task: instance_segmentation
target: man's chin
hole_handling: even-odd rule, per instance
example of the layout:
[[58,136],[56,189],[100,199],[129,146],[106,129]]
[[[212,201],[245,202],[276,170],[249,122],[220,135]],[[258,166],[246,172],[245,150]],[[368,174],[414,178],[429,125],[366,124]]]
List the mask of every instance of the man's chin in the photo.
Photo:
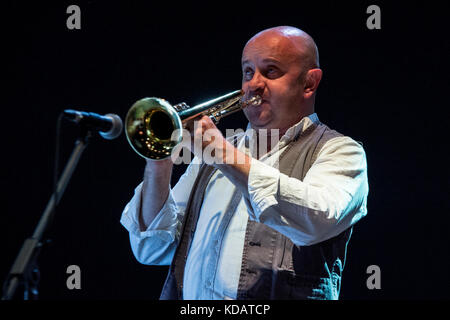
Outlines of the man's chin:
[[259,111],[255,112],[257,110],[244,110],[244,112],[246,116],[249,121],[252,128],[255,129],[269,128],[272,122],[273,122],[273,118],[267,112],[263,112]]
[[259,129],[263,129],[265,128],[270,129],[271,122],[270,120],[258,119],[256,120],[249,120],[251,127],[256,130]]

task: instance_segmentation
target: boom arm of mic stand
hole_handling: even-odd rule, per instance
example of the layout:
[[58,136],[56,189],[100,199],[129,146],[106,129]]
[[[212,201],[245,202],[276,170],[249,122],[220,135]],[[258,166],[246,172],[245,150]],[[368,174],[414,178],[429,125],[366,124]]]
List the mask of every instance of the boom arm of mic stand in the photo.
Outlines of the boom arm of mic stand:
[[[87,131],[75,142],[75,146],[62,174],[57,184],[56,192],[52,194],[33,234],[31,238],[26,239],[4,283],[2,300],[11,300],[13,297],[17,288],[21,281],[25,281],[25,287],[24,300],[28,299],[29,282],[33,271],[36,267],[36,261],[42,244],[41,239],[50,221],[55,208],[59,202],[66,188],[80,158],[88,143],[91,133]],[[32,293],[37,299],[37,285],[32,283]]]

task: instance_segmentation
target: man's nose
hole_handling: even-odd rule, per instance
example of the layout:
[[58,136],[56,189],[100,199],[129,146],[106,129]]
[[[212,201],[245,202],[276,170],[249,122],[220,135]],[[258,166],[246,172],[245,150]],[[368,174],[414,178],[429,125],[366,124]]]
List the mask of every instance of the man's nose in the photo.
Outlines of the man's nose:
[[265,82],[264,81],[264,77],[259,72],[255,72],[252,78],[248,83],[248,90],[254,93],[259,93],[264,91]]

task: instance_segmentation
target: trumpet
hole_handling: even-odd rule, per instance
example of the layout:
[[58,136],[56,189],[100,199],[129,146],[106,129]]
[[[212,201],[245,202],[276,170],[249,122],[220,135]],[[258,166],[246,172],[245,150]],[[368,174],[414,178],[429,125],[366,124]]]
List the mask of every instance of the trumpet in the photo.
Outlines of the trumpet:
[[182,141],[182,129],[185,128],[187,123],[202,115],[208,116],[217,124],[220,119],[251,105],[257,106],[262,103],[262,98],[258,95],[253,96],[249,99],[243,100],[244,94],[242,90],[237,90],[232,92],[192,107],[183,102],[172,106],[169,102],[164,99],[153,97],[140,99],[132,105],[127,114],[125,121],[125,131],[128,142],[136,153],[142,157],[147,159],[158,160],[166,159],[171,155],[173,148]]

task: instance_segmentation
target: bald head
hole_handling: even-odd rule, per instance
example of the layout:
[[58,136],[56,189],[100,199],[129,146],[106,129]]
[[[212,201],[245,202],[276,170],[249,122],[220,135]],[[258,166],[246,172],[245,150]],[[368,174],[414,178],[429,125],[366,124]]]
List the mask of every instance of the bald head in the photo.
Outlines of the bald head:
[[320,67],[318,49],[312,37],[300,29],[289,26],[278,26],[261,31],[254,36],[247,42],[246,46],[253,42],[263,40],[271,37],[273,45],[279,45],[279,42],[285,42],[285,46],[292,50],[291,54],[296,55],[303,68],[307,70]]
[[262,99],[261,106],[245,108],[244,111],[253,128],[271,128],[286,129],[299,121],[305,116],[314,112],[315,97],[318,86],[322,77],[322,71],[319,67],[318,51],[314,41],[308,34],[297,28],[286,26],[281,26],[261,31],[250,39],[245,46],[242,55],[242,89],[247,96],[260,95]]

